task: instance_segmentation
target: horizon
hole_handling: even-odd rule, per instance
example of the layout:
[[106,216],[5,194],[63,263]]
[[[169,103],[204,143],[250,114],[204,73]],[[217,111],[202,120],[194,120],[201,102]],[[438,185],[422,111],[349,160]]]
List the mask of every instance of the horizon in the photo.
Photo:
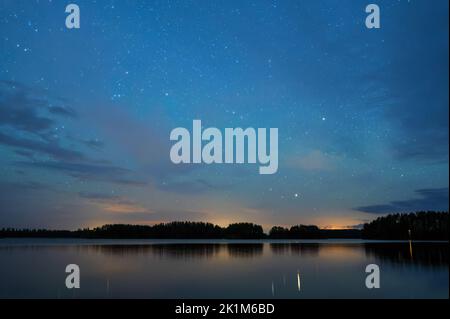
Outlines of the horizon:
[[[297,226],[316,226],[322,230],[361,230],[361,228],[337,228],[330,226],[321,227],[317,225],[306,224],[300,223],[289,225],[274,225],[270,226],[266,225],[261,225],[257,223],[240,221],[229,223],[231,224],[216,224],[212,222],[204,221],[180,220],[171,220],[173,221],[158,222],[150,224],[126,224],[120,223],[104,224],[95,226],[87,227],[87,229],[91,229],[100,228],[104,226],[111,225],[116,225],[139,226],[153,226],[163,224],[168,224],[180,222],[183,223],[201,223],[210,224],[221,227],[221,228],[225,228],[232,224],[250,223],[255,225],[262,226],[264,233],[268,233],[272,227],[281,227],[289,229],[290,227]],[[61,231],[76,231],[81,230],[86,228],[80,227],[69,229],[50,228],[46,227],[42,228],[33,228],[27,227],[23,228],[5,227],[1,226],[0,230],[12,228],[18,230],[38,230]]]
[[231,225],[236,224],[251,224],[257,226],[261,226],[263,230],[264,234],[268,234],[272,228],[277,227],[281,227],[287,229],[297,226],[311,226],[318,227],[319,230],[362,230],[364,225],[376,221],[380,217],[385,217],[398,215],[402,216],[409,215],[416,215],[419,213],[434,213],[449,214],[449,211],[424,211],[422,212],[414,212],[392,213],[377,217],[372,220],[353,228],[349,227],[344,228],[328,226],[322,227],[318,225],[299,223],[288,225],[260,225],[260,224],[248,221],[238,221],[232,222],[228,224],[216,224],[212,222],[206,221],[180,220],[175,220],[164,222],[155,223],[149,224],[130,224],[116,223],[99,225],[85,228],[81,227],[69,229],[43,228],[32,228],[28,227],[22,228],[5,227],[1,227],[0,230],[10,229],[19,230],[33,230],[56,231],[66,231],[75,232],[86,229],[93,230],[97,228],[101,228],[105,226],[116,226],[120,225],[125,226],[147,226],[151,227],[157,225],[179,223],[195,223],[210,224],[214,226],[218,226],[222,228],[226,228]]

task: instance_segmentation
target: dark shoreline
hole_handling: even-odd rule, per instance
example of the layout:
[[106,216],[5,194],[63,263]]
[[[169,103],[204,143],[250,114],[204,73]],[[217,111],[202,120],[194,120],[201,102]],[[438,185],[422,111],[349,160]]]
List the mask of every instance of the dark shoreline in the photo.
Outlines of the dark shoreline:
[[295,225],[288,228],[280,226],[273,226],[267,235],[263,230],[263,226],[247,222],[233,223],[225,227],[205,222],[177,221],[152,225],[108,224],[91,229],[89,228],[74,230],[23,229],[7,228],[0,229],[0,238],[72,238],[95,239],[169,239],[242,240],[258,240],[269,239],[280,240],[347,239],[396,240],[440,240],[449,241],[449,225],[448,212],[434,212],[430,211],[405,214],[393,214],[377,218],[371,222],[364,224],[362,229],[322,229],[314,225]]

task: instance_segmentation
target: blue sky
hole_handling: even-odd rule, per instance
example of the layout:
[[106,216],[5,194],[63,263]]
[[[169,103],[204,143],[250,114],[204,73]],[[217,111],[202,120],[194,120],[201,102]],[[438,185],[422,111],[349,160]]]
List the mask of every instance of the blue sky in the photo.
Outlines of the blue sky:
[[[27,227],[75,228],[110,223],[153,223],[176,220],[204,220],[225,225],[230,222],[249,221],[265,225],[317,224],[323,227],[340,227],[357,225],[390,212],[406,212],[425,209],[448,210],[448,68],[448,0],[375,1],[381,7],[381,29],[367,29],[364,24],[367,1],[84,1],[74,1],[81,9],[81,29],[65,29],[65,1],[22,1],[0,0],[0,226]],[[170,131],[177,126],[191,127],[193,119],[200,119],[205,127],[275,127],[279,129],[279,169],[275,175],[259,175],[255,165],[174,165],[169,159]]]

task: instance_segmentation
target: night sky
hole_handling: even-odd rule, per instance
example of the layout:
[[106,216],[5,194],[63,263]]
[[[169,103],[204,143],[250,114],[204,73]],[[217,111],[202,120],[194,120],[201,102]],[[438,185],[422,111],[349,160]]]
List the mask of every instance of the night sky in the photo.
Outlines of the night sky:
[[[372,1],[381,7],[381,29],[367,29],[365,7],[370,1],[315,0],[301,1],[120,1],[0,0],[0,227],[32,227],[65,228],[91,227],[109,223],[153,223],[177,220],[207,221],[224,225],[232,222],[247,221],[261,224],[267,229],[271,225],[316,224],[322,227],[354,227],[387,213],[423,210],[448,210],[449,190],[449,75],[449,25],[447,0]],[[170,130],[180,126],[191,129],[193,119],[200,119],[205,127],[279,128],[279,169],[275,175],[258,175],[258,164],[175,165],[170,160]],[[81,8],[81,29],[65,28],[65,6],[72,2]]]

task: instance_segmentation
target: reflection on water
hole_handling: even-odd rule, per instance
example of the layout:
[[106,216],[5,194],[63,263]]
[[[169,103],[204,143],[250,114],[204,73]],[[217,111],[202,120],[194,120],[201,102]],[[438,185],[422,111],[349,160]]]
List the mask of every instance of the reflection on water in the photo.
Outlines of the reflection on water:
[[302,255],[317,256],[320,248],[320,245],[316,243],[300,244],[302,243],[270,243],[270,248],[273,253],[283,255],[287,254],[298,255]]
[[[20,241],[13,243],[0,240],[0,297],[77,298],[130,298],[357,298],[448,298],[448,266],[449,262],[448,245],[443,243],[403,242],[366,242],[362,241],[342,242],[270,242],[248,243],[220,242],[202,243],[187,241],[183,243],[134,242],[118,241],[105,244],[94,241],[87,244],[74,241],[55,245],[50,241],[37,244]],[[70,263],[79,264],[81,271],[81,289],[68,291],[65,287],[65,266]],[[379,264],[381,272],[381,288],[370,290],[365,287],[365,266],[371,263]]]
[[434,245],[430,249],[430,244],[424,243],[414,243],[410,241],[407,243],[373,244],[368,243],[364,245],[366,254],[374,257],[384,263],[389,262],[399,265],[407,266],[412,265],[416,265],[432,267],[448,267],[449,263],[449,251],[447,245]]
[[252,258],[260,256],[263,254],[263,250],[264,246],[263,244],[226,244],[228,255],[229,256],[233,258],[241,258],[243,257],[248,258]]

